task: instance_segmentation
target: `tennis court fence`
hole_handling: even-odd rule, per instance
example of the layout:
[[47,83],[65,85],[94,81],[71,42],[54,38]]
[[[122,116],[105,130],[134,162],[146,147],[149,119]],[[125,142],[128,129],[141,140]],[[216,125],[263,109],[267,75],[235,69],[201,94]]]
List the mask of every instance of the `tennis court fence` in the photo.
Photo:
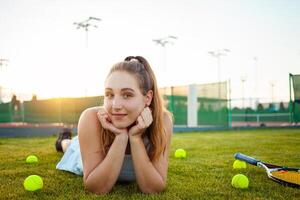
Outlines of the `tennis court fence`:
[[[228,81],[215,83],[187,85],[161,88],[160,92],[164,101],[166,108],[173,113],[174,119],[174,125],[178,127],[224,127],[247,126],[256,126],[283,125],[295,123],[295,115],[294,111],[299,108],[290,102],[264,103],[256,103],[255,106],[248,106],[244,108],[237,106],[232,106],[236,104],[236,100],[230,99],[229,92],[230,89]],[[33,99],[30,101],[19,102],[14,95],[10,103],[0,103],[0,123],[14,123],[18,122],[27,123],[51,123],[74,124],[78,122],[81,113],[88,107],[98,106],[103,104],[104,97],[100,96],[77,98],[58,98],[41,100]]]

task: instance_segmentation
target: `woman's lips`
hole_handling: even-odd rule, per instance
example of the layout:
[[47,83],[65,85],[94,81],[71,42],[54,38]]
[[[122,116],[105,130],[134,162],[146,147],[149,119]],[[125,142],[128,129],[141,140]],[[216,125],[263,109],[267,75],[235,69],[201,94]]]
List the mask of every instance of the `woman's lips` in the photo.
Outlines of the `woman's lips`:
[[116,119],[121,119],[126,116],[127,116],[127,114],[123,114],[115,113],[116,114],[112,114],[112,118],[113,117]]

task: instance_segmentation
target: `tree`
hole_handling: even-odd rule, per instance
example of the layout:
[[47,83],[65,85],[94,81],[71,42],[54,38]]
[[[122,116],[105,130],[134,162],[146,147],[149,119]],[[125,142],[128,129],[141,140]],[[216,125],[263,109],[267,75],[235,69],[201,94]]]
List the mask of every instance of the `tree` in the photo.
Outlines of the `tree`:
[[271,112],[275,112],[275,105],[272,103],[270,103],[269,106],[268,111]]
[[280,102],[279,109],[280,112],[285,112],[286,110],[286,109],[283,102]]
[[262,104],[260,102],[257,106],[257,112],[263,112],[264,108]]

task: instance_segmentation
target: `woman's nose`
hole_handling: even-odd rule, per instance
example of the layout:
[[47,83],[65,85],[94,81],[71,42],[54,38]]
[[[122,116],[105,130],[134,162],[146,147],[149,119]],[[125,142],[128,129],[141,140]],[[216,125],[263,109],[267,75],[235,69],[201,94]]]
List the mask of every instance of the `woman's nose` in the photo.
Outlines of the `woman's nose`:
[[112,103],[112,108],[117,109],[123,108],[122,107],[122,103],[120,99],[116,97],[116,99],[115,97]]

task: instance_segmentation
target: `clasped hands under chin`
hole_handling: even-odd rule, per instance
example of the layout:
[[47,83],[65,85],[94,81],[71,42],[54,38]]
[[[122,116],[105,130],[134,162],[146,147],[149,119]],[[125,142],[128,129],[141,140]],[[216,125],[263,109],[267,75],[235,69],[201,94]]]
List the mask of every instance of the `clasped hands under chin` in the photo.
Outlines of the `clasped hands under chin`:
[[116,135],[122,134],[126,134],[130,137],[141,137],[148,127],[152,124],[153,120],[151,109],[149,107],[145,107],[141,113],[137,118],[136,123],[127,128],[121,129],[115,127],[112,122],[105,108],[104,107],[100,107],[99,112],[98,110],[97,116],[103,128],[108,130],[112,132]]

